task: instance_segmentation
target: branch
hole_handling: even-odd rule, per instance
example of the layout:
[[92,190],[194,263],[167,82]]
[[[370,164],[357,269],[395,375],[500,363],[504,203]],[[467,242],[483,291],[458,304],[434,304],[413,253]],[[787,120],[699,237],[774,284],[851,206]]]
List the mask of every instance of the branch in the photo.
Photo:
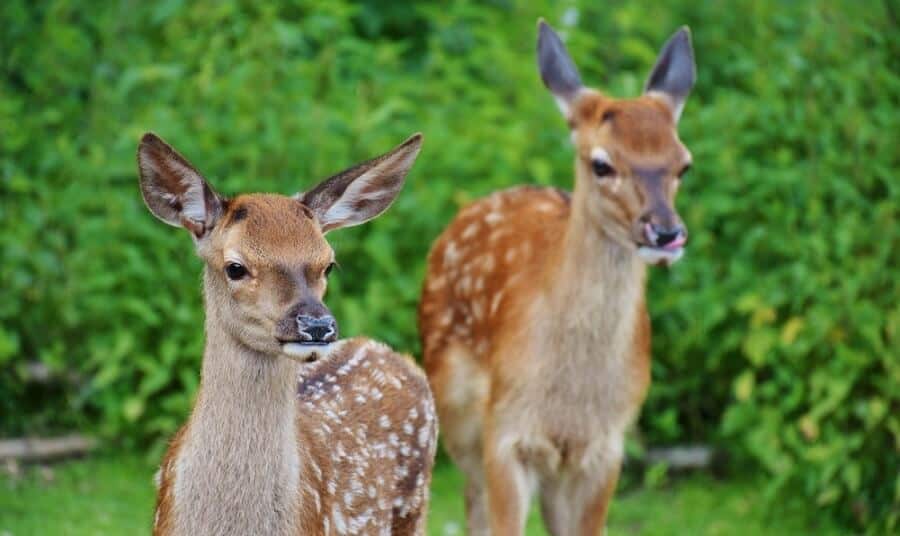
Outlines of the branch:
[[4,440],[0,440],[0,461],[10,460],[27,461],[41,461],[87,453],[97,447],[97,441],[89,437],[75,434],[56,438],[23,438]]

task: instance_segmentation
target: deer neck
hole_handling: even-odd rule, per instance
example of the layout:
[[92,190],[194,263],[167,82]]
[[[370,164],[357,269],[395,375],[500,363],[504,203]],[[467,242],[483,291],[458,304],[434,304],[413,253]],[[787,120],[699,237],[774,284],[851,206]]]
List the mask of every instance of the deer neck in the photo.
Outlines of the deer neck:
[[549,338],[570,355],[594,358],[600,348],[616,353],[626,349],[630,343],[639,306],[643,299],[646,268],[631,244],[622,244],[611,236],[605,222],[599,218],[583,180],[577,180],[572,200],[572,208],[558,251],[547,257],[553,259],[547,270],[547,304],[553,313],[544,317],[545,324],[554,335]]
[[269,445],[271,450],[273,437],[283,436],[295,439],[297,409],[296,398],[298,365],[288,359],[261,354],[245,346],[224,330],[213,314],[206,319],[206,342],[202,367],[200,388],[197,402],[192,418],[215,425],[215,430],[203,430],[231,440]]
[[179,458],[175,493],[176,503],[185,505],[179,516],[188,530],[209,531],[211,527],[228,527],[232,533],[288,534],[297,512],[297,484],[300,477],[296,397],[298,365],[288,359],[261,354],[243,345],[224,326],[213,303],[217,294],[207,273],[204,284],[206,301],[206,340],[199,393]]

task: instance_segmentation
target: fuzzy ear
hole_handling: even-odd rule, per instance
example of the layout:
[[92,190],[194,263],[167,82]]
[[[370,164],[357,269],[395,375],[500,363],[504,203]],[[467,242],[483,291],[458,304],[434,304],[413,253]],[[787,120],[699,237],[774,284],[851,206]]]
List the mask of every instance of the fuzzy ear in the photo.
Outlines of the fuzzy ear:
[[553,94],[563,114],[568,116],[571,104],[583,86],[577,68],[572,60],[558,34],[541,18],[538,23],[539,33],[537,47],[538,64],[541,77],[545,85]]
[[325,180],[307,192],[298,194],[297,198],[314,212],[324,232],[343,227],[360,224],[374,218],[386,210],[398,194],[404,183],[405,177],[412,166],[421,148],[422,138],[421,133],[416,133],[394,149],[380,156],[356,165]]
[[156,217],[169,224],[186,228],[198,239],[206,235],[213,227],[223,211],[223,198],[216,194],[199,172],[183,157],[159,137],[152,133],[145,133],[140,142],[137,155],[140,178],[140,186],[144,201],[149,209]]
[[686,100],[696,80],[696,70],[689,28],[684,26],[675,33],[665,44],[651,72],[645,85],[645,93],[659,95],[666,99],[672,107],[675,120],[679,119]]

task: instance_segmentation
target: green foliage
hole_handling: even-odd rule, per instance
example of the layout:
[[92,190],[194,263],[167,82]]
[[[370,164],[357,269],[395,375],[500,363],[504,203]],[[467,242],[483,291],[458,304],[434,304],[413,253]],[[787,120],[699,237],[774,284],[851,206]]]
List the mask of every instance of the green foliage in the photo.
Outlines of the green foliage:
[[[591,2],[551,5],[522,2],[397,4],[299,1],[284,5],[233,1],[81,4],[77,2],[7,0],[0,8],[2,78],[0,82],[0,280],[0,435],[84,426],[132,445],[163,441],[185,417],[196,389],[202,343],[199,271],[187,234],[162,225],[147,213],[138,194],[134,153],[140,133],[153,129],[185,153],[223,193],[261,191],[295,192],[350,164],[384,151],[419,129],[426,134],[424,149],[399,200],[385,217],[332,238],[339,261],[328,300],[346,334],[366,333],[416,353],[415,308],[428,246],[462,203],[491,191],[519,183],[571,185],[572,154],[563,122],[537,76],[534,57],[535,21],[541,14],[558,27],[577,6],[577,26],[564,31],[585,80],[618,96],[636,95],[661,43],[679,24],[693,28],[700,76],[679,128],[696,161],[678,202],[692,235],[687,258],[671,270],[652,272],[650,303],[654,318],[654,382],[640,428],[646,442],[715,441],[737,460],[756,463],[771,475],[771,492],[799,492],[860,528],[896,528],[900,515],[900,342],[898,126],[900,119],[900,35],[893,3],[809,2]],[[35,362],[49,370],[50,382],[26,381]]]

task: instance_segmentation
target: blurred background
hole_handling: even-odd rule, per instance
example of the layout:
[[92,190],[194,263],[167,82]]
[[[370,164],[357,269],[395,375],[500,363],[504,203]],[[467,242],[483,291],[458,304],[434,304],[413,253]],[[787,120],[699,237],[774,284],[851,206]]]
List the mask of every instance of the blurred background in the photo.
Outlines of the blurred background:
[[[150,478],[169,438],[188,414],[198,383],[202,347],[201,268],[187,233],[165,226],[147,213],[138,190],[135,153],[140,134],[152,129],[184,153],[224,195],[250,191],[296,192],[351,164],[381,153],[416,131],[425,133],[425,146],[399,199],[383,218],[329,237],[339,257],[327,300],[346,335],[367,334],[419,356],[415,312],[428,246],[462,204],[494,190],[524,183],[572,187],[573,153],[564,121],[538,76],[535,59],[536,21],[540,15],[561,31],[586,83],[620,97],[637,95],[662,43],[683,23],[692,28],[699,78],[679,126],[695,162],[677,201],[692,236],[685,260],[670,269],[651,270],[649,303],[653,318],[653,383],[640,421],[629,442],[626,475],[612,504],[611,534],[888,534],[900,527],[900,138],[900,6],[894,2],[740,0],[731,2],[612,0],[581,2],[252,2],[218,1],[101,2],[4,0],[0,12],[0,439],[77,435],[97,439],[92,453],[75,461],[27,463],[8,456],[0,473],[0,535],[149,533],[154,493]],[[461,478],[444,456],[436,472],[430,533],[463,533]],[[711,464],[687,472],[651,453],[687,444],[713,453]],[[529,534],[544,534],[534,518]]]

